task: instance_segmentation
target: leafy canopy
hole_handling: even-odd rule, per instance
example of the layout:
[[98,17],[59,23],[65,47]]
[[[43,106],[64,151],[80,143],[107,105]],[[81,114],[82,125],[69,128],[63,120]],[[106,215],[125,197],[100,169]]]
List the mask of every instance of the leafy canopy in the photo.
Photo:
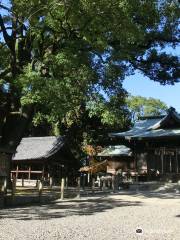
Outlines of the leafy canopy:
[[[154,1],[144,0],[95,0],[91,1],[83,0],[12,0],[7,4],[0,0],[0,8],[1,12],[0,21],[1,40],[0,45],[0,95],[1,99],[0,108],[4,112],[18,111],[25,105],[33,104],[35,113],[34,123],[37,124],[44,119],[54,124],[62,121],[70,125],[77,119],[84,104],[88,109],[94,96],[99,95],[103,99],[105,93],[111,99],[120,95],[120,104],[124,105],[123,100],[126,96],[126,92],[122,88],[122,82],[127,75],[133,74],[136,69],[140,70],[151,79],[162,84],[173,84],[179,81],[178,58],[167,53],[163,50],[167,45],[174,47],[178,44],[179,40],[178,32],[179,8],[177,1],[169,0],[158,0]],[[112,107],[112,115],[108,111],[100,112],[104,121],[114,122],[113,116],[117,114],[116,107]],[[111,106],[112,99],[108,106]]]

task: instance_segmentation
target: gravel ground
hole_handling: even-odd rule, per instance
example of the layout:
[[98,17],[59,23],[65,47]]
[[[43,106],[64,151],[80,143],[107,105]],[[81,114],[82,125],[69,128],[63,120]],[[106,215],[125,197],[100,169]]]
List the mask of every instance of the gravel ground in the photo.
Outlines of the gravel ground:
[[[3,209],[0,210],[0,240],[62,240],[60,239],[75,240],[89,239],[96,240],[103,240],[107,239],[112,240],[150,239],[167,240],[180,239],[180,196],[176,195],[159,194],[153,195],[143,193],[119,193],[121,194],[92,197],[63,201],[56,201],[55,203],[38,206],[38,205],[23,207]],[[136,233],[136,229],[142,229],[142,233]]]

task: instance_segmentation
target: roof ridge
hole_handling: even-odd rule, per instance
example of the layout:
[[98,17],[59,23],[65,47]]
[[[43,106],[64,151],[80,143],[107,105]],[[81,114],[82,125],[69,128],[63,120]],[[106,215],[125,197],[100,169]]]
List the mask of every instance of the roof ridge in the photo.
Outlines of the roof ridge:
[[137,121],[141,120],[145,120],[158,119],[164,118],[166,115],[158,115],[154,116],[148,115],[146,116],[142,116],[137,119]]

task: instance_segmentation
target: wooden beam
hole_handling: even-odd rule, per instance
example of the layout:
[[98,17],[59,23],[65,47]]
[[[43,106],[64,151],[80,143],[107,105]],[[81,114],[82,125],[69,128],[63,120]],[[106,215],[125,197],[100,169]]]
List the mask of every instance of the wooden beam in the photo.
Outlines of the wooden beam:
[[[29,170],[18,170],[18,173],[29,173]],[[31,173],[36,174],[42,174],[42,171],[31,171]],[[16,173],[16,170],[12,170],[11,173]]]

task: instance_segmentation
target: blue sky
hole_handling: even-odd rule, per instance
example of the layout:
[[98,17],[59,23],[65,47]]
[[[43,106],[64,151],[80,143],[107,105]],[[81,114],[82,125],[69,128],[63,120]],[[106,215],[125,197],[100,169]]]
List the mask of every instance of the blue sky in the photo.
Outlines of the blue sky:
[[168,106],[172,106],[175,107],[178,112],[180,112],[180,83],[178,83],[172,86],[162,86],[158,83],[148,79],[148,78],[139,73],[137,73],[134,75],[126,78],[123,85],[126,90],[133,95],[140,95],[140,96],[157,98],[165,102]]
[[[175,107],[178,112],[180,112],[180,83],[176,83],[175,85],[164,85],[166,86],[161,85],[157,82],[151,80],[143,75],[139,72],[136,72],[136,74],[132,76],[127,77],[124,82],[123,85],[124,87],[130,94],[135,95],[139,95],[145,97],[150,97],[157,98],[161,100],[167,104],[168,106],[172,106]],[[180,56],[180,47],[177,47],[175,50],[168,48],[165,49],[166,52],[169,52],[174,55]]]

